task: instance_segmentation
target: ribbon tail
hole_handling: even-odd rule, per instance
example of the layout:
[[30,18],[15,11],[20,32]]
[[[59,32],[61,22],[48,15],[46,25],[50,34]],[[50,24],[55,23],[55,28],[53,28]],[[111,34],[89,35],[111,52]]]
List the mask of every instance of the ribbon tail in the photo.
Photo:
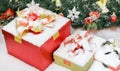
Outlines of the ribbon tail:
[[117,69],[111,66],[109,66],[107,67],[113,71],[119,71]]

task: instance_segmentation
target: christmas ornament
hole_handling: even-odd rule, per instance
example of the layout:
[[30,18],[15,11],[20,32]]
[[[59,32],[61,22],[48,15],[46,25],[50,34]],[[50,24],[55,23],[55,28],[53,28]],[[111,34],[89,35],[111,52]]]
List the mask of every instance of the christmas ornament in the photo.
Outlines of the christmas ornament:
[[98,6],[102,9],[102,13],[106,13],[110,11],[108,10],[106,5],[107,1],[108,0],[100,0],[95,3],[98,4]]
[[93,20],[95,21],[96,20],[100,17],[100,13],[97,11],[93,11],[89,13],[89,15],[92,19]]
[[73,22],[74,20],[75,19],[79,18],[79,16],[80,12],[78,10],[77,12],[75,6],[72,10],[68,10],[69,13],[67,17],[71,19]]
[[100,13],[97,11],[93,11],[89,13],[89,17],[85,18],[84,21],[85,26],[87,29],[88,30],[92,28],[93,30],[93,28],[96,29],[97,29],[97,27],[95,21],[99,19],[100,17]]
[[118,18],[115,14],[114,12],[110,17],[110,21],[114,23],[117,22]]
[[4,24],[6,24],[14,18],[15,14],[14,15],[14,10],[13,10],[10,8],[9,7],[6,11],[0,14],[0,24],[6,25]]
[[4,19],[8,20],[12,18],[14,18],[14,10],[13,10],[9,8],[3,13],[2,13],[0,17],[1,17],[1,20]]
[[92,24],[93,23],[93,19],[91,17],[87,17],[88,18],[85,18],[84,22],[87,26],[87,24]]

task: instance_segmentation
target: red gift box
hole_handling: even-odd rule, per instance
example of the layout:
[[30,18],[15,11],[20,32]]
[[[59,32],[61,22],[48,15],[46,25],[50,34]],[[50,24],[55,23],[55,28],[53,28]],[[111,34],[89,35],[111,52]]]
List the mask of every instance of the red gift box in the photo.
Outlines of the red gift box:
[[[56,24],[60,24],[65,23],[51,36],[49,36],[49,39],[44,42],[45,43],[40,46],[37,46],[30,42],[29,42],[22,37],[23,38],[19,38],[15,36],[15,27],[13,27],[13,24],[15,24],[15,21],[14,20],[5,26],[3,27],[2,31],[4,35],[5,40],[8,52],[10,54],[29,64],[37,68],[41,71],[44,71],[46,68],[47,67],[51,64],[53,60],[53,56],[52,56],[54,51],[58,48],[60,44],[66,37],[70,35],[70,24],[71,24],[70,20],[61,16],[56,15],[59,17],[56,20],[57,22],[54,27],[57,27],[55,26],[60,27]],[[31,34],[33,33],[28,32],[25,36],[30,33]],[[10,31],[13,30],[14,30],[14,32]],[[43,34],[44,30],[42,33],[39,33],[42,34]],[[45,37],[40,37],[43,38],[47,38]],[[34,35],[38,35],[38,34],[34,34]],[[35,41],[34,38],[33,41]],[[64,19],[61,19],[62,18]]]
[[[52,63],[53,59],[52,56],[53,52],[57,49],[59,45],[65,38],[66,37],[69,35],[70,35],[70,21],[66,23],[66,25],[62,27],[59,31],[60,36],[55,40],[54,41],[52,37],[43,44],[42,46],[38,47],[22,39],[22,44],[19,43],[14,40],[15,37],[10,33],[4,30],[2,30],[2,31],[4,35],[5,40],[8,52],[10,54],[22,60],[31,65],[36,67],[37,68],[41,70],[44,70],[48,65]],[[44,36],[43,38],[45,38]]]

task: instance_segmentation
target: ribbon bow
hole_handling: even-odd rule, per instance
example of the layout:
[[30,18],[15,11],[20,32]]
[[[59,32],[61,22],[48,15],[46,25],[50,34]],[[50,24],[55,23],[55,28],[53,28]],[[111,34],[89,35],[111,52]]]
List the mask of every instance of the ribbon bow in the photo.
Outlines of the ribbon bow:
[[106,13],[109,12],[109,11],[106,6],[107,2],[107,0],[100,0],[95,3],[102,9],[102,13]]
[[[74,56],[78,55],[79,51],[77,50],[82,49],[84,53],[84,49],[81,43],[80,45],[79,43],[82,39],[82,35],[81,37],[78,33],[75,37],[76,38],[68,38],[68,39],[64,41],[64,46],[66,46],[68,44],[73,44],[71,43],[75,44],[75,47],[72,49],[67,52],[69,52],[73,54]],[[87,37],[87,35],[84,36]]]

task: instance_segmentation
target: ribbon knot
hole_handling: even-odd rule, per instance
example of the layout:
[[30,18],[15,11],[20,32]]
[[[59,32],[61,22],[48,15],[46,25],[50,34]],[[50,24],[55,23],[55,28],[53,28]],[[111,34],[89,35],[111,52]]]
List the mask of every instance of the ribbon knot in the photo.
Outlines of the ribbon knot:
[[73,47],[75,48],[70,50],[67,52],[71,52],[74,56],[78,55],[79,51],[78,53],[78,50],[81,49],[84,51],[83,46],[80,44],[79,43],[80,40],[81,42],[82,38],[78,33],[75,37],[76,38],[68,38],[68,39],[64,41],[64,46],[68,45],[69,44],[75,44],[77,46]]

